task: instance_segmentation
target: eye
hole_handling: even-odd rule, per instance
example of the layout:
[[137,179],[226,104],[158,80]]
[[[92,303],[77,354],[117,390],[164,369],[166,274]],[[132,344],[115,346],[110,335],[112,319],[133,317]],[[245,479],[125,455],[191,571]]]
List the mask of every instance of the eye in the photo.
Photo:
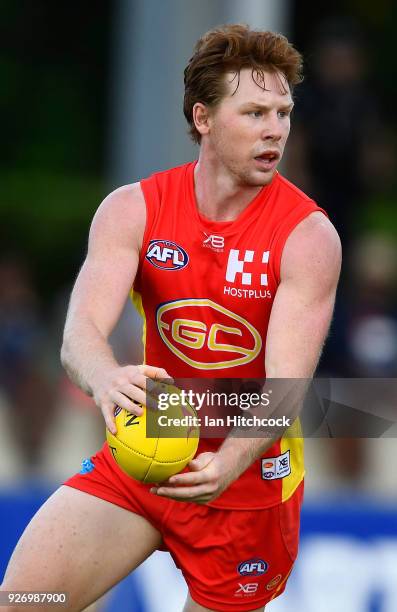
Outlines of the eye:
[[285,118],[290,116],[291,112],[290,110],[283,110],[278,112],[278,116],[281,118]]
[[262,111],[257,110],[255,111],[251,111],[247,114],[255,118],[260,118],[262,115]]

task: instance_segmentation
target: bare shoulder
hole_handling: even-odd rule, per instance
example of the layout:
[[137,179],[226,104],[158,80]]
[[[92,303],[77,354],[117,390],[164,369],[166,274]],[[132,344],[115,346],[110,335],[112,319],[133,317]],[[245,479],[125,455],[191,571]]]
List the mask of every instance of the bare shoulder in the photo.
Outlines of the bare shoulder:
[[128,185],[122,186],[113,191],[106,197],[98,208],[93,219],[90,231],[90,244],[100,239],[100,242],[117,239],[117,244],[122,245],[133,245],[139,249],[141,245],[145,227],[146,219],[146,206],[140,183],[139,182]]
[[330,220],[320,210],[310,214],[296,226],[287,239],[282,256],[281,267],[281,280],[291,277],[304,277],[308,280],[312,279],[324,285],[336,283],[339,277],[342,251],[339,235]]

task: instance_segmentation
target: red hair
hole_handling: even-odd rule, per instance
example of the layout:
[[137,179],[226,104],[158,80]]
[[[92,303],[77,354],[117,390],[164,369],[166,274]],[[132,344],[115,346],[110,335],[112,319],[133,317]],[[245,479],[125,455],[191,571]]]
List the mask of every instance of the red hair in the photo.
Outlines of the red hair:
[[279,72],[284,75],[292,92],[294,86],[302,81],[302,56],[283,35],[268,31],[253,31],[246,25],[234,24],[224,26],[211,30],[199,39],[195,47],[195,51],[184,71],[184,78],[185,90],[183,111],[189,125],[190,135],[195,142],[200,143],[201,136],[195,126],[193,118],[193,108],[196,102],[200,102],[210,107],[214,108],[227,93],[226,83],[223,77],[228,72],[236,72],[237,76],[243,68],[252,67],[252,77],[259,86],[264,87],[264,71]]

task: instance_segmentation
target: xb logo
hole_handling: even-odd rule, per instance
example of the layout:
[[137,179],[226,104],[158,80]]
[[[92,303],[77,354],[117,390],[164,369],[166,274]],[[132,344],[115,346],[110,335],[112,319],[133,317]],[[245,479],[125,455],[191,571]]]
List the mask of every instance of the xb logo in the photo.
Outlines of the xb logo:
[[259,585],[258,583],[252,583],[244,584],[238,583],[239,585],[239,589],[234,593],[237,594],[252,594],[256,593]]
[[207,246],[211,247],[216,250],[217,249],[223,249],[225,240],[223,236],[213,235],[209,235],[204,232],[205,237],[206,237],[204,241],[203,242],[203,246]]

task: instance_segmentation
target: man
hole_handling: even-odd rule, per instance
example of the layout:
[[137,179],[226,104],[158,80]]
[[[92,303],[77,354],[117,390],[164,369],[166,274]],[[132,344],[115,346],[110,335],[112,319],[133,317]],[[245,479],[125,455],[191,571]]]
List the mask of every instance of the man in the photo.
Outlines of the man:
[[[315,370],[331,318],[340,266],[340,242],[332,224],[314,202],[276,173],[290,129],[291,89],[300,79],[301,57],[283,36],[269,32],[254,32],[242,25],[230,25],[207,33],[199,42],[185,72],[185,113],[194,140],[200,144],[199,160],[121,188],[109,195],[98,209],[91,228],[87,258],[75,283],[66,324],[62,360],[73,380],[96,399],[109,429],[115,433],[114,408],[116,404],[137,415],[143,411],[134,401],[144,403],[147,380],[165,377],[310,378]],[[13,554],[2,588],[69,592],[69,610],[80,610],[99,597],[161,546],[169,550],[182,571],[190,589],[184,611],[259,611],[283,590],[297,552],[303,474],[301,442],[297,439],[227,438],[220,446],[204,440],[189,470],[153,487],[129,479],[117,467],[105,445],[83,472],[73,477],[47,501],[30,524]],[[119,366],[107,341],[132,286],[136,303],[145,317],[145,365]],[[269,463],[279,467],[272,474],[267,471]]]

